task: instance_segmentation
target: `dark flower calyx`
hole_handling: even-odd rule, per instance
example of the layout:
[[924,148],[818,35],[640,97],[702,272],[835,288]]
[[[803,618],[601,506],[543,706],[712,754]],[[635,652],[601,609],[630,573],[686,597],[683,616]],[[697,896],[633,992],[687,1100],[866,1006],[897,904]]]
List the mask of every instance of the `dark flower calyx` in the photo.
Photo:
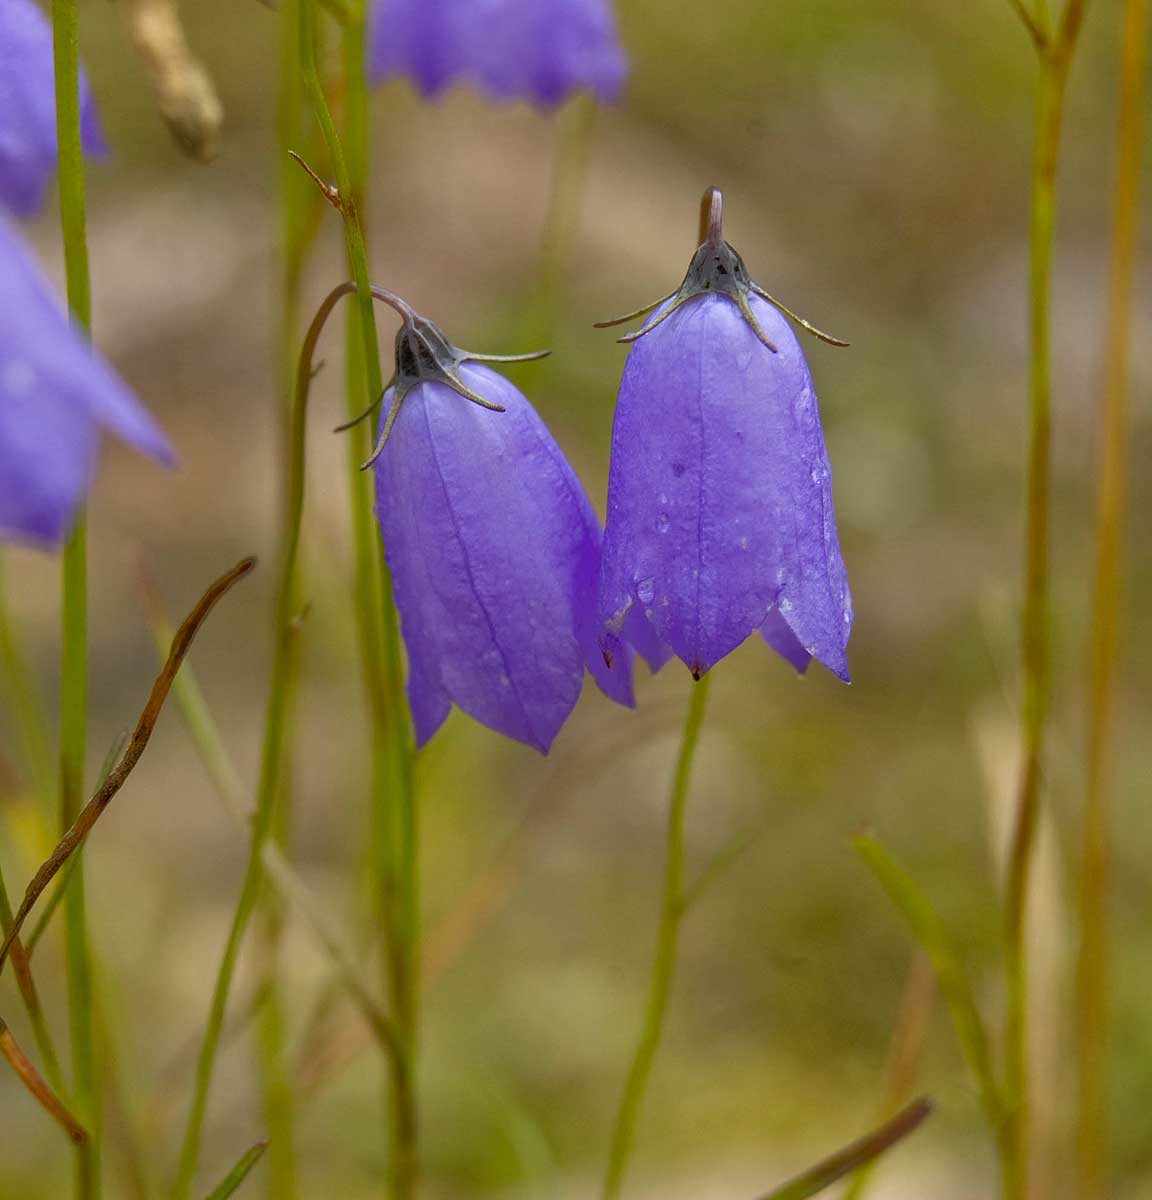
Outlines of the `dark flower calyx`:
[[725,296],[737,305],[745,321],[764,345],[775,354],[778,350],[762,329],[749,302],[749,295],[753,294],[768,302],[809,332],[829,344],[844,347],[848,343],[824,333],[780,303],[752,279],[740,254],[722,236],[722,195],[718,188],[709,188],[704,195],[702,206],[702,233],[704,239],[696,251],[679,288],[655,301],[626,315],[596,324],[595,328],[607,328],[646,316],[661,305],[668,304],[659,315],[640,329],[617,339],[622,343],[634,342],[653,330],[687,302],[699,296],[714,293]]
[[486,363],[512,363],[538,360],[550,354],[549,349],[517,355],[491,355],[464,350],[452,344],[436,324],[419,314],[404,300],[383,288],[372,285],[370,293],[402,315],[402,325],[395,338],[395,370],[384,391],[365,412],[351,421],[338,427],[338,431],[346,430],[373,415],[391,388],[392,399],[373,452],[360,469],[367,469],[379,458],[392,430],[404,399],[415,386],[428,383],[441,383],[469,401],[492,412],[505,412],[503,405],[487,400],[469,387],[460,374],[461,364],[471,361]]

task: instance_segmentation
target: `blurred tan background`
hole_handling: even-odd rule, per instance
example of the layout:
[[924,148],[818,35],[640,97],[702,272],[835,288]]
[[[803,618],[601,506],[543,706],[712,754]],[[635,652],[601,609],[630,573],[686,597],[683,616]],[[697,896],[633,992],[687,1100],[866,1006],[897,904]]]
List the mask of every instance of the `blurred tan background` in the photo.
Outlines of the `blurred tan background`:
[[[805,342],[821,402],[856,613],[849,689],[817,669],[801,682],[754,638],[718,669],[691,801],[691,854],[697,866],[745,832],[756,839],[687,920],[672,1016],[644,1116],[632,1194],[734,1200],[757,1193],[874,1122],[911,951],[897,918],[848,844],[869,826],[915,871],[965,950],[988,1014],[997,1008],[994,832],[1011,782],[1026,378],[1025,239],[1033,57],[1004,0],[723,0],[619,0],[632,76],[623,105],[596,120],[551,359],[514,370],[602,509],[613,398],[625,351],[590,324],[668,292],[687,266],[702,187],[724,187],[727,233],[760,283],[852,349]],[[171,433],[183,463],[171,476],[109,445],[92,505],[92,771],[141,706],[156,666],[136,586],[142,560],[178,614],[233,560],[255,551],[264,564],[214,615],[191,660],[247,778],[255,778],[268,647],[277,486],[275,13],[252,0],[185,3],[190,35],[221,89],[228,120],[220,159],[205,169],[183,159],[160,123],[113,3],[82,4],[83,51],[113,153],[89,172],[95,338]],[[421,760],[426,922],[437,969],[427,991],[424,1108],[430,1195],[591,1196],[643,1000],[658,897],[664,800],[689,681],[676,664],[654,680],[641,670],[638,712],[624,715],[590,689],[547,760],[454,715]],[[136,1196],[115,1146],[132,1135],[170,1167],[244,852],[173,711],[87,848],[92,920],[125,1112],[111,1112],[110,1197]],[[1071,1062],[1067,1009],[1092,499],[1119,3],[1099,0],[1074,77],[1061,188],[1054,297],[1056,702],[1049,785],[1057,827],[1039,898],[1039,1042],[1050,1195],[1060,1197]],[[396,83],[375,95],[370,236],[374,274],[465,344],[494,352],[532,349],[534,283],[554,161],[571,117],[490,105],[460,89],[432,107]],[[314,407],[308,504],[307,595],[293,856],[363,947],[365,774],[342,442],[328,432],[342,410],[340,336],[332,331]],[[1152,1196],[1152,924],[1149,705],[1152,651],[1148,390],[1148,263],[1139,289],[1130,614],[1122,689],[1116,1094],[1118,1199]],[[382,1072],[297,922],[287,930],[292,1036],[304,1060],[299,1148],[309,1198],[374,1196],[383,1155]],[[877,1200],[979,1200],[992,1194],[991,1148],[947,1022],[933,1013],[918,1083],[940,1110],[875,1180]],[[0,1075],[0,1197],[32,1200],[65,1194],[64,1142],[6,1073]],[[204,1154],[207,1180],[262,1132],[243,1031],[222,1052]],[[48,704],[56,699],[56,561],[16,551],[7,555],[15,606]],[[12,887],[28,876],[37,851],[18,780],[5,768],[1,851]],[[344,275],[336,217],[327,211],[304,285],[306,312]],[[46,940],[37,973],[56,1028],[65,1036],[59,942]],[[55,215],[30,233],[59,279]],[[349,1063],[325,1074],[310,1028]],[[0,751],[15,756],[12,722],[0,711]],[[24,1034],[7,981],[3,1014]]]

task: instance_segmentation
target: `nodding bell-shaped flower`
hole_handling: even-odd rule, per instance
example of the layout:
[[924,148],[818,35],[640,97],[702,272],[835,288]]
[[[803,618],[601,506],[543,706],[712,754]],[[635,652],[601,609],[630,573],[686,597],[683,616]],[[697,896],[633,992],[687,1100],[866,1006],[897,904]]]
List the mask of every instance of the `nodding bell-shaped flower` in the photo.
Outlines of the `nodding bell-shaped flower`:
[[[38,5],[31,0],[0,0],[0,206],[20,217],[29,216],[38,209],[57,160],[52,29]],[[82,73],[79,82],[82,145],[89,155],[103,154],[104,146],[87,82]]]
[[456,82],[470,83],[498,101],[523,99],[542,107],[554,107],[575,91],[589,90],[605,103],[617,99],[627,74],[626,58],[618,42],[611,0],[374,0],[368,33],[368,70],[375,80],[403,74],[426,96],[436,96]]
[[18,540],[49,548],[63,540],[94,474],[101,432],[110,432],[157,461],[171,465],[173,458],[166,439],[124,384],[74,329],[27,250],[7,222],[0,218],[0,540]]
[[454,704],[486,726],[546,753],[579,697],[586,666],[603,692],[621,704],[632,706],[630,653],[615,638],[607,637],[608,664],[595,623],[601,530],[585,491],[543,422],[519,390],[485,363],[525,362],[547,353],[512,356],[477,355],[454,347],[438,328],[393,295],[377,288],[372,294],[395,307],[404,320],[396,339],[396,371],[382,399],[384,415],[374,456],[377,513],[408,655],[408,695],[419,746],[435,733]]
[[607,326],[655,313],[640,330],[619,340],[632,344],[621,380],[613,431],[606,525],[599,593],[599,614],[607,629],[638,646],[636,623],[684,662],[697,679],[755,631],[801,673],[813,657],[844,681],[849,679],[845,651],[852,623],[852,606],[837,535],[828,462],[810,372],[786,316],[825,341],[843,346],[783,307],[751,280],[740,256],[722,237],[720,192],[706,192],[707,232],[678,291]]

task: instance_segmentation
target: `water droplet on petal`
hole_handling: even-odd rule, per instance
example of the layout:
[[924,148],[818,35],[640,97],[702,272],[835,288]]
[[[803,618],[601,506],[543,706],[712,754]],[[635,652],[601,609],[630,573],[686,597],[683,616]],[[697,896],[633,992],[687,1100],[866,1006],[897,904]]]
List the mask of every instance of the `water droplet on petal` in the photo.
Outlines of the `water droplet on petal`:
[[645,605],[650,605],[654,597],[654,579],[649,577],[638,582],[637,587],[637,596],[641,603]]
[[658,532],[665,533],[670,529],[670,521],[668,517],[665,513],[661,513],[656,517],[655,526]]

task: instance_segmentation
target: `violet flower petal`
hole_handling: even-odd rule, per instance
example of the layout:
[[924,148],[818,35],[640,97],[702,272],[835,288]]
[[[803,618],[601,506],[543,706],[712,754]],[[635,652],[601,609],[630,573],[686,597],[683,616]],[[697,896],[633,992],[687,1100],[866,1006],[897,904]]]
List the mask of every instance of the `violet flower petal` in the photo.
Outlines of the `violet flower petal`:
[[439,728],[452,702],[490,728],[546,752],[578,699],[586,664],[609,696],[631,704],[630,660],[625,646],[611,668],[605,666],[595,630],[594,593],[600,534],[585,494],[532,406],[511,383],[485,366],[467,363],[460,370],[466,385],[507,411],[483,411],[440,382],[416,385],[405,398],[389,440],[376,464],[377,511],[409,659],[408,693],[420,746]]
[[67,534],[74,513],[87,491],[95,464],[97,438],[95,426],[76,399],[66,394],[56,402],[44,403],[35,372],[21,361],[6,361],[0,367],[0,540],[16,540],[47,549],[60,543]]
[[811,657],[786,622],[777,605],[773,605],[760,629],[760,633],[767,645],[783,658],[801,675],[806,673]]
[[[19,216],[29,216],[39,208],[57,161],[52,30],[43,12],[32,0],[4,0],[0,5],[0,206]],[[84,151],[93,157],[104,153],[105,147],[87,80],[82,71],[79,82],[81,138]]]
[[601,618],[612,631],[623,631],[634,607],[641,611],[664,642],[697,674],[703,673],[764,624],[774,603],[803,650],[847,680],[845,649],[851,625],[851,604],[836,533],[829,471],[810,374],[787,320],[771,305],[752,296],[753,311],[778,354],[763,346],[729,298],[706,294],[689,301],[631,347],[623,375],[615,417],[599,606]]
[[161,463],[170,465],[174,458],[165,437],[123,383],[71,325],[43,276],[11,227],[0,220],[0,537],[23,539],[42,545],[57,544],[69,527],[74,512],[90,484],[99,432],[103,427]]
[[405,74],[425,96],[436,96],[455,81],[473,83],[495,100],[525,99],[543,107],[556,106],[572,93],[587,88],[605,103],[617,100],[627,74],[627,61],[618,41],[610,0],[377,0],[371,11],[368,38],[369,73],[374,80]]

